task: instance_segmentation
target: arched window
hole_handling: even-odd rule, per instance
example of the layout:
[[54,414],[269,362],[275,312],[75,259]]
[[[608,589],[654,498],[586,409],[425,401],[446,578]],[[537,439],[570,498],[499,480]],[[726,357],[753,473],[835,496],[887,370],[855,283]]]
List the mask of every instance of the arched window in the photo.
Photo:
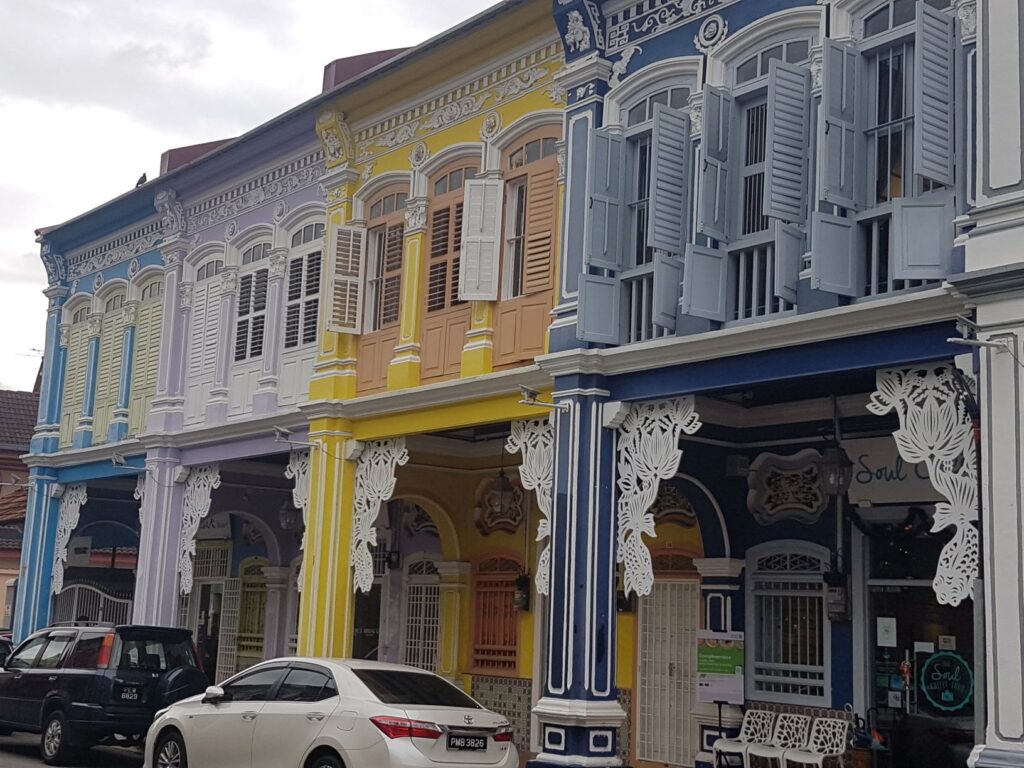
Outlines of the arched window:
[[459,164],[443,170],[431,179],[429,251],[426,292],[426,308],[428,313],[438,312],[465,303],[458,299],[461,242],[463,211],[463,189],[466,180],[475,178],[478,168],[474,165]]
[[75,310],[72,315],[72,324],[79,324],[87,321],[89,312],[89,305],[83,305]]
[[407,190],[390,190],[377,197],[370,205],[370,217],[367,224],[369,256],[367,264],[367,277],[364,326],[367,331],[377,331],[398,323],[400,315],[400,300],[403,259],[404,227],[404,215],[407,198]]
[[756,700],[826,705],[831,701],[830,625],[825,608],[826,589],[823,576],[830,568],[829,552],[822,547],[799,541],[780,541],[755,547],[747,553],[747,641],[748,652],[747,697]]
[[205,281],[223,272],[224,264],[223,260],[215,259],[202,264],[197,271],[197,282]]
[[323,223],[306,224],[302,229],[295,232],[291,240],[292,252],[288,266],[287,287],[285,315],[284,348],[289,349],[315,342],[317,336],[321,265],[322,261],[322,244],[325,228]]

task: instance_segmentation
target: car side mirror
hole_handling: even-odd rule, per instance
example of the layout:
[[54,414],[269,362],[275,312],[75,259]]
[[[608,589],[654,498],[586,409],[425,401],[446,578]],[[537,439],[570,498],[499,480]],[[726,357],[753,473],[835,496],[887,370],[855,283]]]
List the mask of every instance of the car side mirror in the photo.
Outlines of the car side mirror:
[[228,694],[220,686],[209,686],[206,691],[201,703],[209,703],[216,704],[229,699]]

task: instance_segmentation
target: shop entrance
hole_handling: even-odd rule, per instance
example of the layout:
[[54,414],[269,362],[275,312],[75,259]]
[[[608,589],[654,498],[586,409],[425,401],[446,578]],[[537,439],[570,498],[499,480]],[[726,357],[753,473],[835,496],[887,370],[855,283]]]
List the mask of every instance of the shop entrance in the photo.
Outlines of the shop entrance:
[[881,729],[889,737],[893,765],[909,768],[963,768],[974,742],[975,708],[974,667],[974,605],[969,600],[956,607],[937,603],[931,580],[940,552],[949,536],[929,534],[930,516],[914,507],[902,522],[871,526],[868,563],[869,655],[869,706],[876,708]]

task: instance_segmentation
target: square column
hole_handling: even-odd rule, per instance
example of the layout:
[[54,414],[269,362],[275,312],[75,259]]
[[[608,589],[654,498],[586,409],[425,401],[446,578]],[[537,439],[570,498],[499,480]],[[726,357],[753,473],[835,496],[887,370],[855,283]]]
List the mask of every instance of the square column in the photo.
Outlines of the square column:
[[178,621],[178,550],[181,532],[184,498],[184,483],[178,481],[181,476],[180,452],[171,448],[154,448],[147,454],[145,475],[140,487],[140,540],[138,561],[141,567],[137,570],[132,622],[138,624],[161,626],[176,626]]
[[55,497],[56,471],[50,468],[34,467],[30,473],[28,506],[22,545],[17,597],[13,610],[13,638],[15,643],[20,642],[24,637],[49,623],[52,592],[52,571],[56,554],[59,508],[59,499]]

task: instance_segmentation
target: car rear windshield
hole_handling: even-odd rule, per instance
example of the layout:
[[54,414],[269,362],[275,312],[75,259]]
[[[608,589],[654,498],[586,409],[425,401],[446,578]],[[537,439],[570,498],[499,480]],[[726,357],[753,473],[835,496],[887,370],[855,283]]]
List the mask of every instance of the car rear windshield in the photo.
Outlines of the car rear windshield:
[[161,672],[184,666],[197,666],[190,637],[155,637],[135,634],[121,637],[121,649],[118,666],[119,670],[140,670]]
[[463,692],[441,678],[433,674],[377,669],[353,669],[354,673],[382,703],[413,706],[434,706],[472,708],[476,709],[480,706]]

